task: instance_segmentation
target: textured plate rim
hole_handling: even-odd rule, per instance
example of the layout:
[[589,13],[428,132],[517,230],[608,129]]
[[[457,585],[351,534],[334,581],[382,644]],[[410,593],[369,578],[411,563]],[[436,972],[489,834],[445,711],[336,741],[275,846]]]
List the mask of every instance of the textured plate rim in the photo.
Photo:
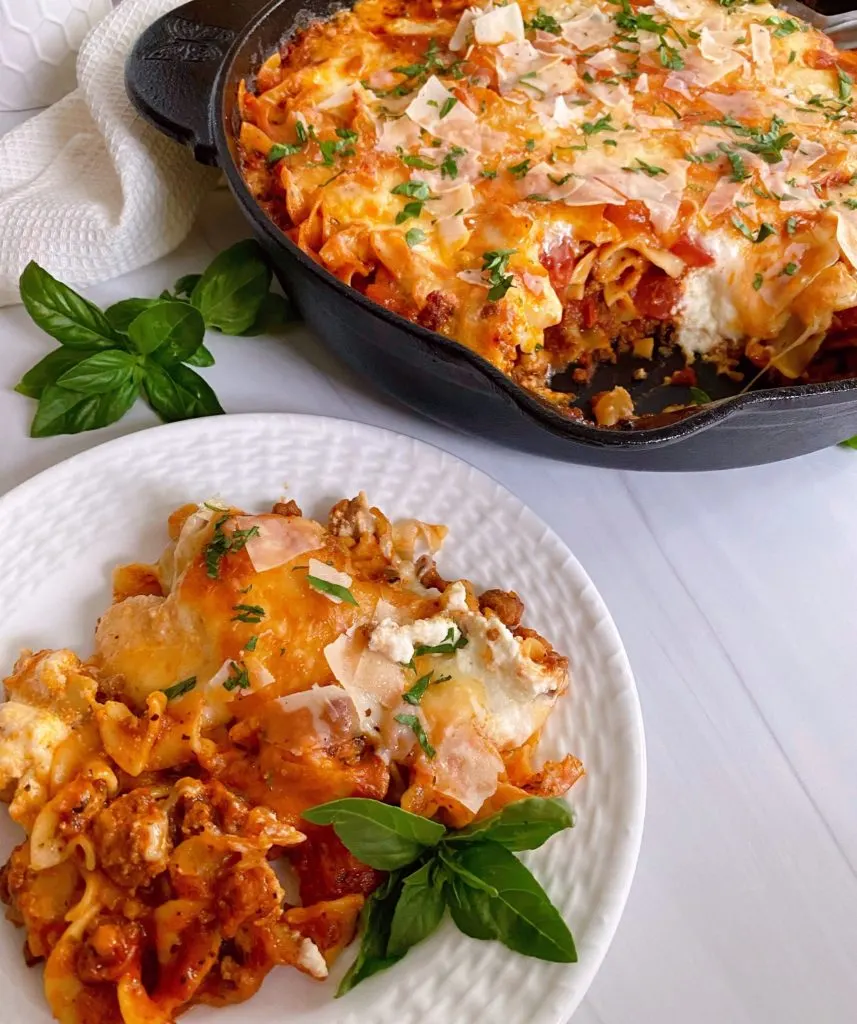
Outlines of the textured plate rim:
[[136,447],[145,447],[151,435],[193,438],[194,434],[216,429],[218,423],[255,425],[276,424],[287,430],[290,425],[326,425],[329,429],[357,431],[390,439],[401,438],[466,465],[473,472],[486,478],[521,508],[553,542],[562,548],[582,584],[588,585],[591,601],[598,612],[609,640],[615,645],[613,671],[621,674],[638,748],[634,776],[635,789],[631,796],[632,815],[618,841],[622,876],[608,898],[600,905],[601,921],[592,924],[594,942],[585,966],[578,963],[575,967],[580,975],[575,991],[563,1006],[561,1016],[556,1016],[551,1024],[565,1024],[577,1009],[587,993],[610,947],[623,914],[635,875],[642,841],[647,795],[647,760],[644,725],[638,690],[629,659],[617,627],[603,598],[582,565],[563,539],[534,512],[525,501],[487,472],[440,446],[405,433],[345,418],[299,413],[244,413],[221,418],[203,418],[152,427],[109,440],[54,464],[0,495],[0,517],[13,502],[25,501],[51,487],[54,476],[61,477],[71,466],[83,471],[91,463],[97,465],[105,453],[127,448],[130,457]]

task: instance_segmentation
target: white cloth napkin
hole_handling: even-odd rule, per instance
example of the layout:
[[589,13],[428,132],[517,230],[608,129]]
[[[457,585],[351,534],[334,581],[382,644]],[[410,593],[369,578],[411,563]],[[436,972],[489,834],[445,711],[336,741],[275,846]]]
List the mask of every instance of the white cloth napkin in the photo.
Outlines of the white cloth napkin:
[[32,258],[69,285],[84,286],[107,280],[155,260],[174,249],[187,235],[204,194],[217,182],[218,171],[197,165],[190,152],[144,123],[125,96],[123,63],[140,33],[159,16],[177,6],[182,0],[125,0],[89,33],[77,58],[78,89],[0,139],[0,306],[19,301],[17,278]]

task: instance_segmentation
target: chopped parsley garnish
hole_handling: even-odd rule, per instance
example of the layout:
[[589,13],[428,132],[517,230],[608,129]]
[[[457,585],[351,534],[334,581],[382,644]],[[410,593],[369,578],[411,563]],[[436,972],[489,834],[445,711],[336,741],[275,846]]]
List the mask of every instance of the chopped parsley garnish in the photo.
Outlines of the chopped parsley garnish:
[[212,539],[204,549],[204,559],[208,577],[214,579],[219,578],[219,573],[222,560],[226,555],[240,552],[251,538],[259,535],[259,529],[257,525],[245,530],[234,530],[229,537],[223,531],[224,524],[230,519],[230,515],[224,515],[215,522]]
[[538,202],[550,202],[552,201],[550,197],[544,194],[538,193],[529,193],[525,198],[526,200]]
[[431,645],[419,644],[414,646],[414,657],[417,657],[429,654],[451,654],[468,645],[468,638],[461,630],[457,639],[455,637],[455,627],[450,627],[443,641],[436,645]]
[[358,133],[350,129],[339,127],[335,128],[336,139],[319,139],[315,132],[314,128],[310,125],[309,136],[318,145],[322,158],[322,165],[327,166],[333,166],[335,156],[355,156],[355,150],[353,144],[358,138]]
[[427,758],[433,759],[437,753],[429,741],[421,721],[417,715],[413,714],[398,714],[394,716],[396,721],[410,728],[414,733],[421,747]]
[[551,182],[557,186],[561,186],[568,182],[573,175],[573,172],[569,172],[561,177],[557,177],[548,173],[548,178]]
[[797,228],[797,218],[791,215],[785,222],[786,233],[790,235],[794,235]]
[[853,210],[857,209],[857,199],[853,198],[848,198],[843,201],[844,205],[848,208]]
[[649,164],[639,158],[635,158],[635,162],[638,166],[625,166],[621,169],[637,173],[643,172],[650,177],[655,177],[658,175],[667,173],[665,169],[661,167]]
[[792,276],[796,273],[799,268],[797,263],[793,262],[789,262],[782,268],[781,274],[787,276]]
[[781,38],[786,37],[794,33],[801,31],[801,27],[799,23],[792,19],[784,19],[776,16],[772,16],[764,20],[764,24],[776,27],[772,35],[776,38]]
[[265,617],[265,609],[257,605],[238,604],[232,608],[237,613],[231,620],[244,623],[257,624]]
[[258,636],[254,635],[250,637],[245,645],[245,651],[250,652],[255,651],[258,643]]
[[582,122],[581,127],[585,135],[590,136],[602,132],[614,132],[617,130],[612,124],[612,115],[608,113],[597,120],[593,122]]
[[670,70],[682,70],[685,66],[684,60],[678,50],[674,47],[662,42],[658,48],[658,53],[662,66]]
[[399,157],[405,165],[412,168],[421,169],[427,169],[432,170],[437,168],[437,164],[424,159],[421,157],[413,155],[404,154]]
[[404,96],[421,86],[432,75],[442,76],[447,75],[460,79],[463,75],[460,59],[447,64],[441,59],[439,47],[435,40],[430,40],[422,62],[416,62],[408,65],[392,67],[392,71],[405,76],[406,81],[385,92],[375,92],[380,96]]
[[797,55],[795,50],[790,50],[788,59],[787,63],[790,64],[794,63]]
[[515,248],[506,250],[494,250],[483,253],[483,261],[482,272],[488,275],[488,281],[491,286],[487,297],[490,302],[500,301],[514,284],[513,275],[507,274],[509,257],[517,251]]
[[406,244],[411,248],[425,240],[426,236],[425,232],[418,228],[410,228],[405,235]]
[[581,77],[584,82],[588,84],[592,84],[596,81],[594,77],[588,70],[583,73]]
[[249,675],[245,667],[239,665],[233,661],[230,665],[229,675],[222,685],[225,690],[230,692],[236,689],[245,689],[250,687],[250,682]]
[[753,289],[757,291],[762,287],[763,281],[763,277],[761,273],[757,272],[754,277],[752,285]]
[[192,676],[181,681],[161,691],[166,695],[168,701],[176,699],[191,691],[195,688],[197,681],[196,676]]
[[840,100],[844,102],[850,101],[852,95],[853,81],[852,76],[840,68],[838,71],[838,92]]
[[325,580],[307,573],[307,581],[311,588],[319,592],[332,597],[338,598],[341,602],[356,605],[359,603],[350,590],[342,585]]
[[535,147],[535,139],[529,137],[525,142],[525,148],[529,151],[533,151]]
[[508,171],[516,178],[521,178],[526,175],[530,167],[531,162],[529,158],[528,158],[516,164],[508,167]]
[[725,154],[732,168],[731,180],[734,182],[740,182],[745,180],[751,176],[747,170],[743,159],[739,153],[732,151],[727,151]]
[[693,386],[694,387],[690,387],[690,395],[692,403],[696,405],[704,405],[710,403],[712,400],[709,394],[701,388]]
[[488,179],[496,179],[498,172],[495,168],[494,170],[481,170],[481,177]]
[[428,199],[431,193],[429,185],[426,182],[418,180],[411,180],[399,184],[390,190],[393,195],[402,195],[424,201]]
[[457,178],[459,171],[457,160],[466,154],[466,150],[458,146],[452,146],[440,166],[442,177]]
[[731,222],[735,228],[753,243],[758,244],[775,233],[773,226],[766,222],[762,222],[755,234],[751,228],[737,217],[733,217]]
[[433,671],[419,678],[402,696],[404,701],[412,705],[418,705],[429,686],[437,684],[451,679],[451,675],[443,676],[433,679]]
[[409,197],[413,200],[408,202],[398,214],[395,221],[396,224],[401,224],[412,218],[417,218],[421,215],[425,201],[430,197],[431,191],[427,183],[422,181],[415,180],[401,183],[391,190],[392,194]]
[[533,31],[540,30],[556,35],[560,35],[562,30],[558,21],[541,7],[539,7],[535,16],[529,22],[525,22],[525,27]]
[[708,124],[731,129],[740,139],[750,141],[738,141],[737,146],[758,155],[768,163],[773,164],[782,161],[784,149],[796,138],[793,132],[781,133],[780,129],[784,126],[784,121],[775,115],[771,120],[768,130],[764,131],[759,128],[745,125],[729,115],[721,120],[705,122]]

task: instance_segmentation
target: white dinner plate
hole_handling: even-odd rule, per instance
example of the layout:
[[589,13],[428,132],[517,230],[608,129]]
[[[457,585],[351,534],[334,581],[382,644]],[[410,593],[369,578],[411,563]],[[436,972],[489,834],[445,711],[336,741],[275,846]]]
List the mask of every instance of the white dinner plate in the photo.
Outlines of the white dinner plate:
[[[321,984],[288,968],[276,968],[250,1002],[225,1009],[196,1008],[186,1018],[190,1024],[479,1024],[561,1024],[578,1006],[607,950],[626,901],[639,850],[645,803],[645,750],[639,703],[632,674],[615,625],[592,582],[561,540],[520,501],[488,476],[449,454],[414,439],[358,423],[314,416],[261,414],[195,420],[134,434],[85,452],[41,474],[0,499],[0,675],[8,672],[20,648],[69,647],[88,654],[96,618],[111,601],[111,569],[122,562],[157,558],[166,541],[165,520],[172,508],[217,496],[254,511],[266,510],[283,494],[296,499],[307,515],[324,516],[336,499],[363,491],[391,518],[412,517],[447,524],[450,532],[438,563],[441,576],[470,578],[478,588],[515,588],[527,606],[524,622],[540,631],[571,660],[572,685],[551,718],[541,743],[542,755],[557,757],[570,751],[583,759],[588,774],[569,792],[578,825],[524,857],[570,925],[580,958],[574,965],[550,964],[512,953],[497,943],[466,939],[447,919],[436,934],[410,952],[400,965],[365,982],[342,999],[333,1000],[336,984],[354,953],[348,950],[329,981]],[[26,969],[21,956],[24,933],[0,919],[0,1019],[6,1024],[50,1024],[38,969]],[[1,810],[0,855],[4,860],[21,835]]]

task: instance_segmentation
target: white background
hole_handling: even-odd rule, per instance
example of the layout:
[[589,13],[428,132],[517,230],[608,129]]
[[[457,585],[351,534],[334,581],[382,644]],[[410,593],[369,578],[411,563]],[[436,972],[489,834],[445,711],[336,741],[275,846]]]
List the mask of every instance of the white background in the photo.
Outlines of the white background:
[[[321,413],[389,427],[439,445],[482,468],[521,497],[568,542],[605,597],[622,634],[638,680],[647,730],[650,804],[638,874],[617,938],[573,1024],[854,1024],[857,1012],[857,451],[833,449],[779,465],[714,474],[642,475],[572,466],[499,448],[417,419],[336,363],[309,333],[298,327],[282,338],[208,339],[218,365],[205,373],[228,412],[281,411]],[[0,493],[85,447],[157,422],[141,403],[116,427],[74,437],[32,440],[27,436],[35,404],[11,391],[19,377],[54,344],[30,322],[20,306],[0,311]],[[227,196],[219,192],[207,202],[194,235],[172,257],[87,293],[102,304],[133,295],[155,295],[181,274],[201,270],[214,253],[247,233]]]

